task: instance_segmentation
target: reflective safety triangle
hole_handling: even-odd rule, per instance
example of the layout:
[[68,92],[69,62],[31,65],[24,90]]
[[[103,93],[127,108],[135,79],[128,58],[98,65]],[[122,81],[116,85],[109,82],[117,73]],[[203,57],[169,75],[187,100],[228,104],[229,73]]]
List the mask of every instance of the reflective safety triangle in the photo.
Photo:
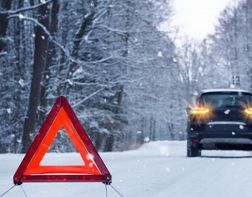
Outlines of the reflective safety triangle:
[[[102,182],[106,184],[110,184],[112,179],[111,175],[92,143],[87,134],[83,128],[65,97],[60,96],[57,100],[48,116],[43,124],[21,163],[13,178],[15,184],[21,184],[24,182]],[[83,160],[83,165],[41,165],[41,162],[57,135],[57,133],[63,128],[64,128],[70,139]]]

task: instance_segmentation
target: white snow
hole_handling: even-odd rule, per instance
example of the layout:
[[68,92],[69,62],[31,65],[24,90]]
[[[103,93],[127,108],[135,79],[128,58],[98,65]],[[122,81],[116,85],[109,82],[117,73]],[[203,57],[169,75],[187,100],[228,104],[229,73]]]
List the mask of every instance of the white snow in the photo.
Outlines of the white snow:
[[[111,173],[113,181],[112,185],[118,189],[125,197],[194,197],[198,196],[209,197],[235,197],[240,196],[247,197],[251,196],[252,191],[251,186],[252,182],[251,177],[252,171],[251,162],[252,156],[251,152],[241,151],[203,151],[202,157],[198,158],[186,158],[186,142],[173,142],[163,141],[161,142],[151,142],[146,144],[139,149],[134,151],[107,153],[100,153],[103,159]],[[23,183],[23,187],[29,197],[72,197],[76,196],[105,197],[105,188],[103,184],[99,183]],[[12,184],[12,177],[24,155],[6,154],[0,154],[0,193],[9,188]],[[80,159],[77,153],[68,153],[64,154],[58,153],[51,153],[46,156],[50,159],[60,156],[62,163],[73,161],[74,164],[76,159]],[[17,186],[5,196],[10,197],[24,196],[20,187]],[[108,186],[108,197],[118,197],[118,195]]]
[[12,112],[11,108],[8,108],[6,109],[8,114],[11,114]]
[[67,82],[71,85],[73,85],[73,82],[69,79],[67,79]]
[[148,136],[144,138],[144,141],[145,143],[150,141],[150,138]]
[[228,115],[229,114],[231,110],[229,109],[228,109],[224,111],[224,114]]
[[19,79],[19,81],[18,82],[21,87],[24,87],[25,85],[25,83],[23,79]]
[[163,57],[163,55],[162,51],[158,51],[158,57]]
[[244,128],[244,126],[243,125],[239,125],[239,127],[242,131]]
[[20,14],[18,15],[19,19],[23,19],[24,17],[24,15],[22,14]]
[[46,3],[46,0],[40,0],[41,3],[44,4]]

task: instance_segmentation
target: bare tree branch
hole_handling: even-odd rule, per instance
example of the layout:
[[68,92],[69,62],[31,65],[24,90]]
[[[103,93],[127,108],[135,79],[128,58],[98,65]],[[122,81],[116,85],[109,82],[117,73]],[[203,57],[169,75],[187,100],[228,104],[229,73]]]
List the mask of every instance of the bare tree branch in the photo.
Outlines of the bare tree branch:
[[24,8],[22,8],[15,10],[2,11],[1,10],[0,15],[6,15],[10,16],[8,15],[13,15],[28,11],[30,11],[34,9],[36,9],[44,5],[49,4],[55,0],[48,0],[47,2],[38,4],[36,5]]
[[76,62],[76,61],[72,59],[68,50],[53,38],[53,37],[44,25],[42,24],[36,19],[22,15],[18,14],[19,15],[12,15],[7,18],[13,18],[17,17],[21,20],[25,20],[30,21],[34,23],[43,29],[43,30],[48,37],[51,42],[52,42],[61,49],[64,53],[69,59],[70,61],[75,62]]

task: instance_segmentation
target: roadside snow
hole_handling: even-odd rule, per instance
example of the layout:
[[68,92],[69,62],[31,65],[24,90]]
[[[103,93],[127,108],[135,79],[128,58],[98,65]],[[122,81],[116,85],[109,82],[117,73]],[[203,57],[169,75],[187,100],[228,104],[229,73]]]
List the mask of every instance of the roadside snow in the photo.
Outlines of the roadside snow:
[[[251,186],[252,182],[250,176],[252,172],[251,162],[252,156],[251,152],[235,151],[204,151],[202,158],[185,158],[186,146],[185,142],[173,142],[163,141],[161,142],[151,142],[146,144],[139,149],[134,151],[107,153],[100,153],[113,177],[113,185],[126,197],[195,197],[197,196],[210,197],[216,196],[221,197],[238,197],[236,196],[250,197],[252,192]],[[105,196],[105,188],[103,184],[97,183],[24,183],[23,187],[29,197],[78,197],[76,196],[100,197]],[[9,188],[12,184],[12,177],[24,155],[4,154],[0,154],[0,193]],[[56,163],[68,164],[70,160],[74,164],[80,164],[79,155],[75,153],[65,154],[56,153],[47,155],[43,164],[56,159]],[[16,187],[5,197],[17,197],[24,196],[20,187]],[[108,191],[108,197],[116,197],[118,196],[109,186]]]

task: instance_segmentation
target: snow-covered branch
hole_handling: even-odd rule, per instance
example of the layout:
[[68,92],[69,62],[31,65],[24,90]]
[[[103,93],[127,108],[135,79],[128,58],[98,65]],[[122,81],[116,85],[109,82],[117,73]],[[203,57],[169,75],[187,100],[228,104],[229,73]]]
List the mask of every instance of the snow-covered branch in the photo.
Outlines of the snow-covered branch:
[[97,23],[107,12],[107,9],[104,9],[104,10],[96,14],[95,14],[94,18],[93,25]]
[[7,52],[0,52],[0,57],[8,54],[7,53]]
[[80,105],[81,104],[82,104],[89,99],[97,94],[105,89],[106,88],[101,88],[99,89],[88,96],[83,99],[77,103],[73,105],[73,109],[74,108]]
[[118,34],[121,35],[125,36],[125,35],[129,32],[118,29],[110,27],[106,25],[99,25],[95,28],[103,28],[110,31]]
[[38,20],[31,17],[28,17],[21,14],[15,15],[17,14],[13,15],[12,15],[7,18],[19,18],[21,20],[25,20],[30,21],[42,28],[44,32],[48,37],[49,40],[61,49],[66,56],[70,61],[74,62],[76,61],[72,59],[68,50],[62,45],[54,39],[54,38],[43,24],[41,24]]

